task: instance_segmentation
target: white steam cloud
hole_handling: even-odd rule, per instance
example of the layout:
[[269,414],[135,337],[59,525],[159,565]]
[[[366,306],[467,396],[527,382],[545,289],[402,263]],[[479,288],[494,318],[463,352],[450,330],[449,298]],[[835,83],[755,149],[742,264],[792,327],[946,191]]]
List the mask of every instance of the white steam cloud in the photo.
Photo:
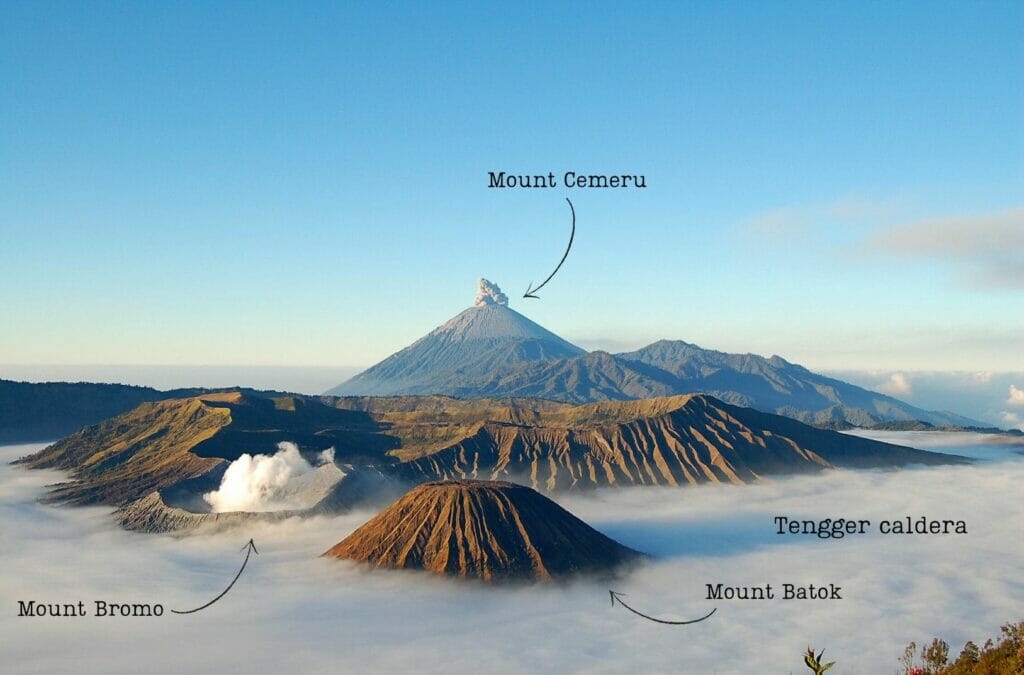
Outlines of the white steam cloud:
[[[289,483],[298,477],[313,471],[314,467],[302,457],[295,443],[283,442],[278,444],[278,452],[271,456],[260,454],[254,455],[244,454],[231,463],[223,475],[219,489],[203,495],[204,500],[211,505],[213,513],[239,511],[258,512],[302,508],[309,505],[294,502],[294,496],[288,489]],[[319,454],[320,465],[333,462],[334,449],[330,448]]]
[[478,289],[474,304],[476,306],[481,306],[494,304],[508,306],[508,300],[507,295],[502,292],[498,285],[481,277],[478,281]]

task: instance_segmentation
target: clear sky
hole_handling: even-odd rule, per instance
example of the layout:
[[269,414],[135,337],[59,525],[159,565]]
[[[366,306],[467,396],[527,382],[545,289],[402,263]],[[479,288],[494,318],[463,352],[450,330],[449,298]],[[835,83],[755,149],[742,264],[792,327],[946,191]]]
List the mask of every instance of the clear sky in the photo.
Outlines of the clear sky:
[[[471,304],[479,275],[501,284],[517,310],[585,348],[625,349],[672,337],[723,350],[777,354],[819,369],[1024,370],[1024,3],[451,3],[109,3],[4,2],[0,18],[0,364],[371,365]],[[644,174],[646,191],[487,190],[487,171]],[[549,274],[564,250],[570,224],[565,195],[576,204],[578,230],[571,256],[537,301],[520,298],[528,284]]]

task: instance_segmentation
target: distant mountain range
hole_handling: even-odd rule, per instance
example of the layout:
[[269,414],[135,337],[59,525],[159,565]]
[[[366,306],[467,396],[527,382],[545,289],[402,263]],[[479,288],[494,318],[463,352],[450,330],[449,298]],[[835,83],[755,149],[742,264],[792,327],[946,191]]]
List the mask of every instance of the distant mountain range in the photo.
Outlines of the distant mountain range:
[[[524,397],[579,404],[611,400],[628,400],[696,393],[706,393],[726,402],[779,414],[818,426],[831,428],[907,424],[952,428],[986,428],[986,424],[951,412],[925,410],[886,395],[816,373],[777,356],[767,358],[750,354],[731,354],[706,349],[681,341],[661,341],[629,353],[586,352],[508,307],[506,298],[495,285],[482,281],[477,303],[419,340],[328,392],[337,396],[393,396],[438,394],[463,398]],[[0,380],[0,443],[52,440],[130,410],[142,403],[227,391],[195,388],[161,391],[153,388],[112,384],[51,382],[33,383]],[[283,393],[242,389],[247,395],[267,397]]]
[[0,443],[26,442],[56,439],[71,433],[86,425],[93,424],[135,408],[140,403],[197,394],[200,390],[159,391],[154,388],[114,384],[74,383],[59,382],[35,383],[0,380]]
[[[22,443],[54,440],[68,435],[86,426],[92,425],[131,410],[143,403],[214,393],[225,389],[186,388],[170,390],[158,390],[150,387],[103,383],[75,382],[54,382],[32,383],[0,379],[0,443]],[[272,395],[279,392],[259,392],[254,390],[233,388],[229,391],[244,391],[252,395]]]
[[866,426],[895,421],[919,421],[935,426],[982,427],[986,424],[951,412],[924,410],[889,396],[813,372],[777,356],[766,358],[751,354],[731,354],[702,348],[687,342],[663,340],[633,352],[615,354],[599,351],[587,353],[500,302],[487,302],[467,309],[407,347],[326,393],[338,396],[381,396],[439,394],[465,398],[504,397],[537,397],[572,403],[637,399],[695,393],[707,393],[729,403],[776,413],[818,426]]

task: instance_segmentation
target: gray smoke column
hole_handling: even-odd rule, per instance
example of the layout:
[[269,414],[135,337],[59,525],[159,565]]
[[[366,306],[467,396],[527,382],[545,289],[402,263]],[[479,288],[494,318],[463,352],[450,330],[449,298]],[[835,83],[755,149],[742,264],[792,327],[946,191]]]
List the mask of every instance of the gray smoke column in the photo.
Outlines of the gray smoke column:
[[482,306],[495,304],[508,306],[508,298],[497,285],[484,278],[480,278],[478,282],[478,289],[476,298],[474,302],[474,306]]

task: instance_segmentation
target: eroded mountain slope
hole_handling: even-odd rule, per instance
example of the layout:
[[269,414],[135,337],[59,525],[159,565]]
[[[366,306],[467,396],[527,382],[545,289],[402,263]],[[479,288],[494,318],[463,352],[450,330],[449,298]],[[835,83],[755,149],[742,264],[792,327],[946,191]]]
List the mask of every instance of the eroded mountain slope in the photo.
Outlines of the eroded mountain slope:
[[830,467],[898,466],[911,463],[938,463],[956,460],[943,456],[812,428],[787,418],[731,406],[707,396],[696,395],[571,407],[541,415],[539,424],[528,426],[503,423],[483,423],[474,434],[450,446],[419,457],[401,449],[405,462],[398,468],[410,480],[461,478],[509,478],[549,491],[610,485],[679,485],[709,482],[748,483],[766,476],[815,471]]
[[[227,464],[245,453],[274,455],[280,442],[293,442],[310,461],[321,451],[334,448],[334,461],[348,473],[364,467],[390,481],[406,484],[453,478],[508,478],[548,491],[629,485],[682,485],[710,482],[747,483],[768,476],[821,470],[830,467],[884,467],[964,461],[955,457],[905,448],[806,426],[792,419],[726,404],[710,396],[698,395],[604,402],[579,406],[527,399],[461,401],[442,397],[357,398],[253,397],[236,392],[143,404],[133,411],[81,431],[21,461],[32,467],[69,469],[72,480],[53,489],[51,499],[81,504],[102,503],[121,507],[159,491],[179,505],[187,503],[176,493],[214,489]],[[340,492],[333,497],[347,507],[352,503]]]
[[325,556],[361,561],[375,567],[425,570],[431,572],[491,581],[506,578],[546,580],[578,573],[610,570],[638,558],[639,554],[595,530],[549,499],[526,487],[506,482],[476,481],[429,482],[418,486],[326,552]]

